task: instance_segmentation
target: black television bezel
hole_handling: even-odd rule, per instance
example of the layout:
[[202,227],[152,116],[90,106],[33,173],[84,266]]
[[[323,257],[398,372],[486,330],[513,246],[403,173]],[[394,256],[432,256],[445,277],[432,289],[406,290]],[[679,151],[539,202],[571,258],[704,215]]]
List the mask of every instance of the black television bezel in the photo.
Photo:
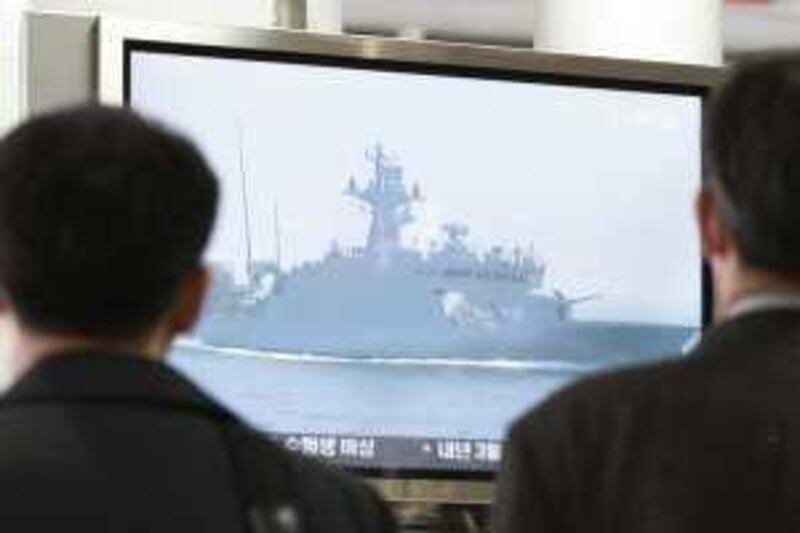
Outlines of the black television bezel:
[[[544,54],[526,50],[433,43],[413,43],[394,39],[313,35],[281,30],[243,30],[266,32],[280,40],[284,38],[293,42],[288,46],[243,46],[205,43],[200,39],[177,39],[153,37],[135,32],[122,38],[122,79],[120,104],[130,106],[131,56],[136,52],[235,59],[262,62],[275,62],[365,70],[396,72],[580,87],[598,88],[696,96],[701,99],[704,117],[708,101],[723,76],[721,69],[650,62]],[[492,481],[497,471],[481,470],[466,470],[355,468],[343,466],[349,470],[368,477],[401,480]],[[701,312],[703,329],[711,323],[713,298],[708,266],[701,262]],[[356,54],[337,45],[326,53],[325,42],[332,42],[336,45],[348,40],[382,44],[390,53]],[[430,54],[439,46],[445,53]],[[100,71],[101,80],[110,74]],[[477,61],[471,61],[470,54],[474,55]],[[397,54],[390,49],[395,46]]]

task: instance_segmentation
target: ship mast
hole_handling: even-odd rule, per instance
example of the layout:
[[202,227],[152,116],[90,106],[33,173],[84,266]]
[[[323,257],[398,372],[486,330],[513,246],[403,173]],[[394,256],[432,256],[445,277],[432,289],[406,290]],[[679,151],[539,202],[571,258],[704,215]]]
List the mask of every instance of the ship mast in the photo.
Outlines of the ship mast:
[[240,180],[241,196],[244,219],[244,228],[246,251],[246,262],[245,269],[248,285],[253,285],[255,281],[253,267],[252,247],[250,219],[248,193],[244,152],[243,145],[243,134],[241,124],[238,120],[236,124],[237,129],[239,160]]
[[413,216],[410,211],[411,204],[421,199],[418,186],[410,194],[404,183],[402,168],[388,158],[380,142],[371,150],[366,153],[367,160],[373,164],[373,179],[360,188],[351,178],[346,194],[359,200],[370,208],[372,218],[366,244],[366,254],[384,261],[390,260],[395,253],[401,249],[400,234],[402,227],[413,221]]
[[282,239],[280,224],[278,205],[279,204],[275,203],[273,211],[274,222],[275,242],[275,260],[277,268],[280,272],[282,260],[281,237]]
[[383,185],[383,167],[385,156],[382,143],[377,142],[372,152],[368,151],[366,155],[367,159],[372,159],[374,164],[373,175],[380,189]]

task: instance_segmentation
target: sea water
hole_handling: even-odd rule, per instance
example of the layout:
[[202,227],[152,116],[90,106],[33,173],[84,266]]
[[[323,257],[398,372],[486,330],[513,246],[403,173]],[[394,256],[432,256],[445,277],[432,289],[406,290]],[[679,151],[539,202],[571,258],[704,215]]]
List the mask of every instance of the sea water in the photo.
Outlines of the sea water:
[[385,437],[481,439],[500,440],[511,421],[558,389],[591,371],[591,367],[568,363],[503,360],[494,359],[468,360],[428,358],[400,359],[339,358],[307,354],[292,354],[236,349],[226,349],[185,342],[179,344],[170,357],[171,364],[209,392],[223,404],[259,429],[276,433],[352,434]]

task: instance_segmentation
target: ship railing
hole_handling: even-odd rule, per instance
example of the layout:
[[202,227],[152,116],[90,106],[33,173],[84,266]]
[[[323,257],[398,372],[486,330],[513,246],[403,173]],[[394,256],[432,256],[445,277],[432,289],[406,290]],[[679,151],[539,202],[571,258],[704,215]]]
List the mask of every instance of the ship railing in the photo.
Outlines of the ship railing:
[[433,277],[434,276],[482,280],[507,281],[522,283],[528,283],[532,281],[540,282],[540,278],[524,271],[506,271],[475,270],[467,269],[441,268],[421,268],[416,271],[422,275]]

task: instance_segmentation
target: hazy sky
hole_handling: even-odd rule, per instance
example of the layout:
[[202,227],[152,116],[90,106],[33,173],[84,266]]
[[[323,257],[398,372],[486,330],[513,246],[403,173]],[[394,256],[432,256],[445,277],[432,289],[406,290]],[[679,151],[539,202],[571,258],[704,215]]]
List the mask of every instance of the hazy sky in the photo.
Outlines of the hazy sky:
[[698,246],[692,219],[691,201],[700,179],[700,101],[697,97],[494,81],[135,52],[132,59],[131,105],[187,133],[201,145],[223,181],[223,208],[209,254],[211,258],[241,262],[245,256],[239,161],[241,146],[250,201],[254,256],[272,259],[275,248],[274,208],[278,208],[285,266],[322,257],[335,239],[343,245],[363,245],[369,220],[363,208],[342,194],[351,175],[362,185],[371,177],[363,152],[378,140],[403,165],[408,186],[418,183],[426,200],[416,210],[418,221],[406,230],[407,242],[431,240],[443,222],[457,221],[469,225],[474,246],[483,250],[495,244],[534,246],[548,265],[547,286],[575,296],[599,291],[603,297],[580,308],[580,317],[699,324],[700,280]]

